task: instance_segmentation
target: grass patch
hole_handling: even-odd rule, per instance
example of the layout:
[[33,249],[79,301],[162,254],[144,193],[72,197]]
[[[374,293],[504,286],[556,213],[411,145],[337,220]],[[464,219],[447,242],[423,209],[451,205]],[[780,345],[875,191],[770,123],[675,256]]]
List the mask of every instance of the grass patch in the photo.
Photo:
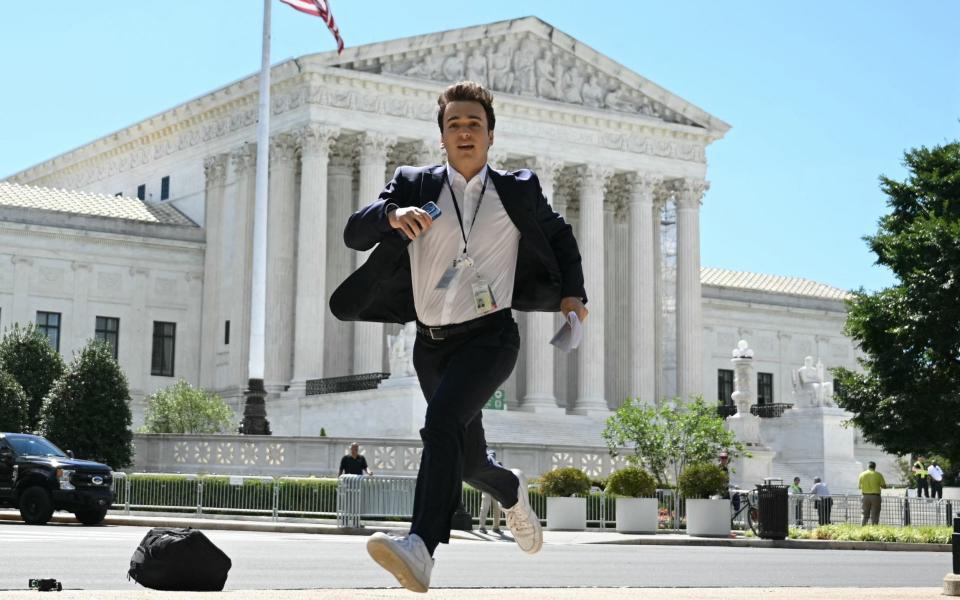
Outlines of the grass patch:
[[860,526],[852,524],[823,525],[812,530],[796,528],[789,528],[789,539],[831,540],[836,541],[860,541],[914,543],[931,543],[946,544],[950,542],[953,531],[951,527],[945,526],[904,527],[900,526],[876,525]]

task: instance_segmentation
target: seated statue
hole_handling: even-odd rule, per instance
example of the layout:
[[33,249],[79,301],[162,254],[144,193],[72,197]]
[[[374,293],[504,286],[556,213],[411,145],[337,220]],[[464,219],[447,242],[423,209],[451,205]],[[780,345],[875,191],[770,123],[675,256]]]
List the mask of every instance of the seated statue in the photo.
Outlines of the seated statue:
[[833,406],[833,382],[826,381],[824,365],[820,361],[814,366],[812,357],[808,356],[804,358],[804,365],[793,372],[793,387],[794,403],[797,408],[806,407]]
[[415,372],[413,365],[413,347],[416,335],[415,322],[408,322],[397,335],[388,335],[388,341],[389,359],[391,378],[394,379],[405,377],[414,376]]

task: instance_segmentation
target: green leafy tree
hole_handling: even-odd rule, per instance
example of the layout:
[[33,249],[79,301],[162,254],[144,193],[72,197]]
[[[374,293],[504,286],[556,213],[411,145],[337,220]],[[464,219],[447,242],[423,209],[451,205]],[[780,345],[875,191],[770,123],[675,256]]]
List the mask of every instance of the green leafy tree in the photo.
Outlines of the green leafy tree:
[[42,433],[60,447],[73,450],[77,457],[102,461],[117,470],[132,464],[132,417],[129,405],[130,397],[126,377],[113,357],[111,347],[102,341],[91,341],[75,355],[62,377],[55,382],[43,406],[41,428]]
[[891,211],[880,219],[877,234],[865,238],[880,264],[892,270],[899,283],[871,294],[862,289],[852,294],[845,330],[865,354],[860,360],[863,374],[841,368],[833,371],[841,384],[836,395],[838,404],[854,414],[852,421],[863,433],[866,439],[895,454],[939,454],[955,462],[960,461],[960,438],[956,427],[960,420],[960,141],[940,146],[906,151],[904,160],[910,174],[902,183],[882,176],[881,185]]
[[179,379],[176,383],[160,390],[148,397],[145,424],[141,431],[148,433],[179,433],[199,434],[218,433],[232,429],[235,419],[233,410],[217,395],[202,389],[193,387],[185,379]]
[[27,430],[29,420],[28,409],[29,405],[27,397],[24,391],[17,381],[8,373],[0,371],[0,431],[7,432],[23,432]]
[[28,413],[26,430],[31,431],[38,429],[43,401],[53,384],[64,372],[64,362],[60,355],[50,344],[47,336],[31,322],[22,328],[18,323],[6,331],[0,344],[0,370],[8,372],[20,385],[28,398]]
[[736,440],[735,435],[724,427],[724,419],[718,416],[715,404],[706,404],[701,396],[694,396],[690,402],[682,403],[679,398],[654,406],[645,405],[634,399],[629,399],[612,415],[607,419],[605,429],[602,435],[612,455],[616,456],[623,448],[632,447],[635,453],[626,457],[631,464],[646,468],[657,480],[658,484],[665,485],[671,480],[676,481],[688,465],[716,460],[720,450],[727,450],[732,458],[743,452],[744,446]]

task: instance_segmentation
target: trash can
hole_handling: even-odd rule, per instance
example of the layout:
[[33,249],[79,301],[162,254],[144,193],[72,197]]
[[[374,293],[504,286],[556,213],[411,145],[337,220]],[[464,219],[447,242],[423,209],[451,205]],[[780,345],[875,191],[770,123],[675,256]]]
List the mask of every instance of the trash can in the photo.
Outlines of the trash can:
[[782,484],[782,480],[778,483],[768,480],[762,485],[757,485],[759,521],[758,532],[759,537],[764,539],[783,540],[788,536],[789,521],[788,498],[788,486]]

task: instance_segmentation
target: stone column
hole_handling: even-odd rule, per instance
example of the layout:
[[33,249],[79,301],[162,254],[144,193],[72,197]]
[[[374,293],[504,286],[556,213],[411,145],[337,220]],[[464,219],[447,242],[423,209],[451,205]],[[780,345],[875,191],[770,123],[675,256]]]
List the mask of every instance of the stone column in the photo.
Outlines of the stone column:
[[10,257],[14,267],[14,289],[12,311],[9,325],[18,324],[22,327],[35,320],[35,313],[31,314],[30,290],[31,284],[31,274],[34,262],[32,257],[14,254]]
[[64,346],[62,338],[61,347],[64,352],[70,349],[82,347],[88,339],[95,338],[95,317],[88,315],[89,293],[93,275],[93,265],[86,262],[72,261],[71,266],[73,273],[73,289],[74,293],[72,321],[73,321],[71,338],[68,342],[68,346]]
[[222,268],[221,241],[223,233],[221,227],[221,213],[224,207],[227,158],[226,153],[208,157],[204,161],[205,185],[205,203],[204,222],[205,236],[204,279],[202,295],[200,361],[200,386],[211,390],[215,388],[220,313],[218,308],[220,272]]
[[604,415],[610,413],[605,397],[604,324],[604,218],[604,198],[606,185],[613,174],[612,169],[596,165],[589,165],[583,178],[580,199],[580,224],[579,241],[588,300],[589,317],[584,325],[583,339],[578,351],[578,381],[577,400],[570,413]]
[[[525,346],[526,358],[526,389],[520,410],[541,413],[545,412],[556,413],[564,412],[557,404],[554,391],[554,348],[548,344],[554,333],[554,325],[555,313],[529,312],[525,317],[527,321]],[[552,202],[554,197],[555,181],[558,174],[563,165],[562,161],[548,158],[539,158],[536,162],[536,170],[544,196]]]
[[[255,144],[246,144],[231,154],[235,183],[234,190],[235,229],[232,233],[236,238],[237,256],[234,257],[235,271],[233,294],[233,301],[230,305],[229,313],[231,317],[231,345],[237,344],[236,350],[230,353],[231,366],[230,387],[235,386],[241,395],[248,382],[250,345],[252,266],[254,213],[255,197],[255,170],[257,150]],[[242,401],[238,409],[243,410]]]
[[292,373],[293,325],[295,300],[294,291],[295,264],[294,259],[296,232],[295,217],[296,209],[295,170],[296,146],[294,137],[286,133],[271,138],[270,159],[266,274],[267,280],[266,299],[264,384],[267,392],[283,391],[290,381]]
[[[327,241],[326,301],[337,286],[345,279],[352,269],[352,257],[353,251],[346,247],[341,234],[353,207],[353,170],[355,162],[355,147],[350,140],[341,136],[331,149],[328,171],[328,218],[331,233]],[[334,317],[329,310],[325,310],[326,320],[324,345],[337,351],[325,352],[324,361],[324,377],[344,376],[350,374],[352,366],[353,333],[353,323],[340,321]]]
[[[149,318],[147,310],[147,298],[149,290],[150,271],[143,268],[130,267],[132,296],[131,301],[131,320],[130,337],[133,348],[147,348],[151,349],[131,353],[128,375],[132,394],[145,395],[149,387],[149,380],[151,376],[153,322]],[[121,323],[121,336],[124,335],[123,323]]]
[[[385,173],[388,149],[396,142],[395,138],[377,132],[367,132],[360,144],[358,209],[374,201],[382,190],[385,183]],[[357,374],[379,372],[383,371],[383,324],[359,321],[354,324],[354,349],[353,372]],[[365,262],[371,251],[355,253],[357,268]]]
[[703,364],[702,301],[700,271],[699,207],[701,199],[708,186],[704,180],[683,179],[677,189],[677,392],[679,397],[686,401],[692,395],[703,393]]
[[339,130],[318,124],[311,124],[297,132],[301,151],[301,177],[296,292],[296,325],[294,333],[294,360],[292,392],[305,393],[306,380],[323,377],[323,357],[325,345],[326,282],[327,220],[328,165],[330,144]]
[[659,221],[654,212],[654,191],[661,180],[660,176],[647,173],[638,173],[634,179],[631,193],[628,200],[629,220],[629,325],[628,329],[629,341],[629,394],[638,398],[645,403],[652,404],[656,402],[656,358],[657,354],[655,284],[655,262],[656,254],[654,250],[655,228],[659,226]]

